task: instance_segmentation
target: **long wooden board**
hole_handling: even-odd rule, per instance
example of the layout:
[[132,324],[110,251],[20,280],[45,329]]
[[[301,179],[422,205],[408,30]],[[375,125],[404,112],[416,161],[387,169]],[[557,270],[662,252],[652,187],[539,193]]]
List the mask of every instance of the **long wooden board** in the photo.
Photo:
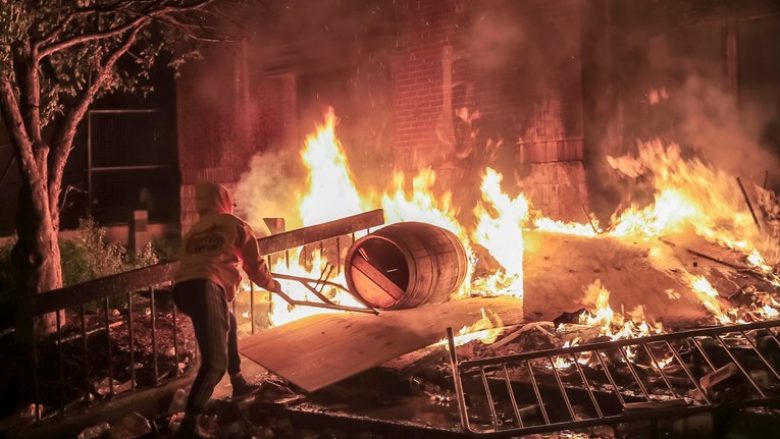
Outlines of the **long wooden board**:
[[[174,273],[178,269],[179,261],[171,261],[101,278],[35,295],[35,314],[42,314],[53,312],[62,308],[148,288],[155,285],[171,281]],[[272,235],[257,239],[261,254],[265,255],[343,235],[384,224],[383,210],[379,209],[328,222]]]
[[269,254],[297,247],[361,230],[366,229],[384,224],[384,216],[382,208],[332,221],[276,234],[258,239],[258,243],[261,254]]
[[350,313],[322,314],[301,319],[239,340],[239,351],[245,356],[307,391],[312,392],[376,366],[404,354],[429,345],[445,337],[447,327],[451,327],[457,331],[464,326],[471,325],[482,317],[481,309],[485,308],[497,313],[505,325],[522,321],[522,300],[510,298],[474,298],[422,306],[417,308],[393,311],[383,311],[379,316]]

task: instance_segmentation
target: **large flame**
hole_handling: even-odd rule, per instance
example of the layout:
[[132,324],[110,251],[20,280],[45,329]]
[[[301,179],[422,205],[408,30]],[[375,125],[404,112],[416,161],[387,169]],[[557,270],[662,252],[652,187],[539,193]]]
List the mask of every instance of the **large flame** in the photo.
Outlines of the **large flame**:
[[[523,194],[511,198],[501,187],[503,175],[492,169],[485,169],[480,187],[481,200],[474,210],[477,226],[468,230],[458,219],[459,209],[470,207],[453,205],[451,192],[435,190],[436,173],[428,167],[411,176],[397,171],[380,201],[358,191],[350,170],[346,155],[335,133],[336,118],[331,108],[325,116],[324,123],[308,136],[300,156],[308,170],[306,188],[298,195],[299,219],[303,225],[311,225],[358,213],[382,205],[387,223],[418,220],[442,227],[458,236],[466,249],[469,261],[466,281],[457,295],[523,295],[523,227],[589,237],[605,234],[621,239],[645,242],[650,247],[649,258],[657,267],[674,273],[689,286],[719,323],[738,321],[725,307],[717,291],[706,277],[689,273],[664,249],[658,238],[690,230],[707,240],[742,253],[747,264],[771,276],[773,269],[761,254],[760,236],[734,178],[695,158],[685,159],[677,145],[665,146],[658,141],[641,144],[637,156],[609,157],[609,163],[629,178],[644,181],[654,194],[647,205],[634,204],[614,215],[611,224],[602,229],[595,219],[582,223],[556,221],[535,211]],[[662,330],[662,326],[645,321],[641,307],[626,313],[614,311],[609,304],[609,293],[599,281],[585,287],[585,301],[591,310],[583,315],[580,323],[596,327],[611,338],[645,335]],[[274,267],[275,271],[318,279],[323,266],[341,255],[315,253],[289,257],[290,266],[280,262]],[[278,324],[316,313],[329,311],[306,307],[290,308],[281,298],[273,296],[271,322]],[[477,332],[489,338],[498,334],[494,331],[482,331],[500,326],[487,310],[481,320],[461,331],[460,335]],[[755,316],[766,318],[780,315],[780,301],[757,295]],[[473,248],[483,247],[497,264],[488,275],[474,275],[476,258]],[[293,282],[284,282],[285,291],[296,299],[314,300],[306,289]],[[327,292],[336,302],[359,306],[349,294],[332,290]],[[339,273],[334,281],[344,283],[343,274]]]
[[523,242],[522,227],[528,217],[528,202],[522,194],[513,199],[501,190],[502,175],[492,169],[488,168],[484,176],[481,186],[482,202],[476,206],[475,213],[478,219],[478,223],[473,235],[475,241],[486,249],[490,254],[501,266],[483,285],[490,285],[490,292],[498,293],[499,285],[503,286],[500,293],[522,298],[523,292]]
[[[315,132],[307,137],[300,155],[308,171],[306,190],[300,194],[298,202],[300,221],[304,226],[316,224],[363,212],[371,207],[361,197],[356,188],[348,163],[346,155],[335,133],[336,119],[334,111],[331,107],[325,115],[324,123],[316,127]],[[329,258],[319,249],[305,249],[290,252],[289,256],[283,260],[279,260],[271,269],[275,272],[284,273],[304,278],[319,279],[327,264],[332,264],[342,255],[333,255]],[[271,298],[270,320],[272,325],[279,325],[311,315],[334,312],[327,309],[304,306],[291,306],[281,297],[274,294]],[[320,302],[309,290],[297,281],[281,280],[282,287],[286,294],[296,300]],[[323,289],[322,293],[335,303],[348,306],[363,307],[351,294],[339,289],[330,287]],[[345,285],[344,273],[337,273],[330,281]]]
[[362,202],[354,183],[345,153],[335,133],[336,115],[331,107],[325,115],[325,123],[317,128],[314,134],[307,136],[304,150],[300,154],[309,172],[306,192],[301,195],[299,203],[300,214],[302,221],[305,226],[316,224],[360,213],[367,210],[368,206]]
[[[392,188],[384,194],[381,201],[386,221],[390,223],[405,221],[416,221],[429,223],[443,228],[453,233],[460,239],[464,246],[468,261],[466,279],[470,279],[473,272],[473,252],[465,229],[456,218],[457,212],[452,205],[450,191],[436,196],[433,190],[436,178],[435,172],[429,168],[425,168],[412,178],[411,193],[404,188],[407,178],[403,172],[395,172]],[[464,282],[456,295],[463,296],[469,294],[468,282]]]
[[[638,145],[638,156],[608,157],[609,164],[630,179],[643,180],[654,190],[653,201],[645,206],[634,204],[614,215],[611,226],[603,232],[613,237],[644,241],[650,248],[650,260],[656,267],[676,273],[683,282],[687,283],[706,309],[721,323],[742,321],[723,309],[719,293],[706,277],[691,274],[666,251],[662,248],[663,244],[655,239],[691,231],[708,241],[742,253],[746,265],[770,275],[773,269],[761,254],[761,245],[764,241],[747,207],[746,201],[734,177],[705,163],[697,158],[684,158],[678,145],[665,146],[659,141],[655,140]],[[584,236],[594,236],[601,231],[596,224],[563,223],[542,217],[534,220],[534,226],[539,229]],[[771,315],[774,304],[760,306],[759,315]],[[769,282],[774,284],[776,280],[772,278]]]
[[681,231],[685,227],[692,227],[698,235],[717,243],[749,254],[756,247],[750,242],[755,242],[757,231],[735,179],[724,172],[709,166],[697,158],[683,159],[679,145],[673,144],[667,147],[657,140],[641,144],[635,162],[652,175],[652,185],[656,192],[655,203],[643,209],[633,206],[618,216],[613,234],[620,236],[633,233],[639,233],[649,236],[659,236]]

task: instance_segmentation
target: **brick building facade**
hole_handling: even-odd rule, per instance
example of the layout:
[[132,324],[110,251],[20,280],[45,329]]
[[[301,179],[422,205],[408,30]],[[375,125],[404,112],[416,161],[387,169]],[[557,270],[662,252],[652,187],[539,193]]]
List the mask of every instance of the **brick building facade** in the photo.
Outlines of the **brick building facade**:
[[[478,185],[480,172],[487,165],[504,173],[506,184],[524,192],[536,207],[553,217],[582,220],[581,203],[588,204],[583,167],[580,70],[580,0],[508,2],[440,1],[402,2],[399,29],[399,43],[393,70],[393,119],[394,148],[397,166],[415,168],[432,165],[450,176],[452,183]],[[475,168],[471,176],[465,168]]]
[[285,73],[248,77],[246,53],[241,46],[223,50],[213,50],[205,54],[206,62],[189,64],[177,82],[177,112],[179,163],[182,178],[181,191],[181,222],[183,226],[193,223],[197,217],[194,207],[194,185],[199,181],[219,182],[232,189],[244,173],[252,156],[262,151],[264,147],[275,142],[295,143],[297,127],[296,92],[296,79],[293,73]]
[[[178,136],[182,185],[182,224],[192,222],[192,185],[202,178],[235,185],[252,156],[280,143],[296,156],[304,133],[310,132],[312,108],[335,102],[337,114],[344,118],[343,140],[358,177],[393,168],[410,172],[429,166],[438,172],[440,186],[461,195],[475,192],[481,170],[488,165],[504,173],[507,190],[526,194],[534,206],[553,218],[584,221],[583,208],[607,212],[617,204],[613,188],[604,178],[605,155],[629,152],[637,139],[660,133],[676,133],[664,129],[670,105],[649,103],[648,94],[662,85],[684,92],[682,79],[705,72],[732,98],[747,96],[746,86],[734,79],[761,66],[754,60],[769,59],[780,67],[780,60],[767,52],[739,58],[754,32],[773,36],[779,32],[777,7],[760,0],[749,0],[749,6],[709,5],[701,0],[623,2],[612,0],[494,0],[378,0],[361,2],[315,2],[297,10],[293,1],[273,18],[293,29],[293,33],[259,23],[257,29],[269,28],[258,40],[230,49],[207,53],[204,61],[187,66],[178,82]],[[661,65],[657,65],[659,48],[670,46]],[[314,5],[327,4],[320,10],[312,10]],[[702,69],[701,64],[722,67]]]
[[[521,8],[511,1],[487,2],[460,0],[396,1],[380,32],[371,32],[355,51],[363,54],[312,63],[304,42],[295,49],[286,46],[259,62],[246,46],[206,54],[206,60],[187,67],[177,83],[180,167],[182,172],[182,224],[192,222],[192,186],[202,178],[234,185],[244,171],[252,155],[277,142],[296,144],[305,130],[299,116],[307,104],[302,78],[342,68],[347,73],[340,79],[352,85],[361,70],[371,69],[380,57],[389,79],[386,91],[387,105],[364,111],[384,114],[371,119],[389,121],[384,134],[396,170],[415,171],[427,166],[436,169],[444,188],[460,192],[458,185],[478,186],[477,175],[465,175],[492,166],[507,174],[507,184],[525,192],[535,205],[554,217],[582,220],[580,204],[587,202],[582,156],[581,91],[579,81],[579,0],[555,2],[532,1]],[[507,13],[511,16],[499,24],[512,29],[516,20],[529,28],[529,35],[513,35],[511,29],[480,42],[475,42],[494,18]],[[533,40],[541,36],[567,42],[564,47],[553,43],[551,53],[543,54]],[[376,84],[359,84],[345,93],[377,95]],[[548,81],[551,74],[561,69],[567,73],[565,82]],[[545,70],[525,64],[531,58],[536,63],[549,63]],[[526,45],[513,45],[512,38],[523,37]],[[533,57],[526,58],[522,49],[534,49]],[[546,27],[529,25],[541,20]],[[317,52],[317,42],[311,42],[311,50]]]

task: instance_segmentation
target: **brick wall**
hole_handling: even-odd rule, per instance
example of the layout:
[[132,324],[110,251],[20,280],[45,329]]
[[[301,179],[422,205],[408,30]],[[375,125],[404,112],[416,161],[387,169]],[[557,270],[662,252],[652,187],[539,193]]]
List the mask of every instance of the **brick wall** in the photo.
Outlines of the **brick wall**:
[[443,138],[452,129],[451,113],[446,113],[443,91],[443,58],[453,60],[452,39],[457,36],[458,23],[465,18],[467,2],[456,0],[428,0],[424,1],[404,1],[399,3],[401,17],[397,53],[392,66],[393,96],[393,139],[397,166],[402,169],[416,168],[443,158],[449,147],[446,142],[452,140]]
[[275,143],[295,142],[297,121],[295,74],[291,73],[268,75],[248,64],[248,56],[240,45],[231,49],[212,50],[204,53],[205,61],[188,64],[177,82],[177,110],[179,165],[182,178],[181,195],[181,223],[184,230],[197,219],[194,208],[194,184],[202,180],[221,183],[232,189],[246,170],[252,156]]
[[267,75],[257,74],[254,98],[252,102],[256,111],[252,128],[252,140],[255,151],[262,151],[270,146],[278,144],[289,145],[297,145],[298,127],[297,82],[296,74],[289,72]]
[[[570,202],[573,198],[588,204],[584,183],[581,110],[579,0],[542,1],[404,0],[396,2],[395,39],[384,44],[390,52],[390,107],[393,156],[396,168],[413,171],[429,165],[438,170],[443,185],[455,191],[463,181],[464,167],[493,166],[506,175],[505,181],[529,192],[532,201],[561,217],[577,218],[582,208]],[[299,84],[295,73],[267,73],[240,49],[206,54],[207,61],[189,65],[178,82],[179,153],[182,176],[182,224],[192,223],[192,185],[203,178],[233,185],[244,171],[252,155],[276,143],[295,144],[299,127]],[[549,46],[536,47],[537,41],[549,42]],[[345,64],[363,62],[359,59],[341,61]],[[306,67],[290,65],[285,72]]]
[[473,179],[464,178],[463,166],[495,167],[527,193],[533,203],[560,218],[577,219],[581,216],[580,202],[588,204],[582,165],[583,152],[580,44],[581,0],[563,0],[554,2],[497,0],[490,2],[459,0],[410,0],[399,3],[400,20],[398,45],[393,65],[393,137],[397,167],[408,171],[430,166],[436,169],[448,188],[456,192],[458,184],[473,184]]

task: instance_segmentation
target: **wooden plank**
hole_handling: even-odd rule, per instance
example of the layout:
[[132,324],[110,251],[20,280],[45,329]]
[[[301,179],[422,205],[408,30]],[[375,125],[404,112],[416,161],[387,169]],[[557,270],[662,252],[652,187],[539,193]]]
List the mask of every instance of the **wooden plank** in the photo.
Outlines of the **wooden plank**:
[[256,335],[243,338],[239,342],[239,350],[242,354],[307,391],[312,392],[376,366],[402,355],[432,344],[445,337],[447,326],[456,330],[472,324],[481,318],[483,308],[496,312],[505,324],[519,323],[522,319],[522,300],[502,296],[501,298],[474,298],[427,305],[411,309],[392,311],[383,311],[379,316],[350,313],[326,314],[315,315],[273,328]]
[[261,254],[269,254],[312,243],[384,224],[383,210],[379,209],[320,224],[273,235],[258,240]]
[[524,255],[523,262],[524,284],[524,315],[529,321],[553,320],[565,312],[572,312],[584,307],[585,288],[598,279],[610,293],[609,302],[612,309],[630,311],[641,304],[648,320],[662,321],[666,324],[685,324],[711,316],[688,285],[669,270],[662,270],[654,265],[650,255],[650,248],[646,242],[617,239],[609,236],[585,237],[548,232],[528,231],[524,233]]
[[359,297],[368,303],[372,306],[380,309],[389,308],[396,302],[396,300],[367,276],[353,266],[349,268],[351,272],[353,287],[355,291],[360,291]]
[[[397,301],[403,297],[405,293],[399,286],[394,283],[375,267],[361,257],[356,257],[351,261],[352,267],[364,275],[367,279],[375,284],[383,291],[393,299]],[[357,274],[354,271],[353,274]]]
[[[179,261],[172,261],[130,271],[38,294],[35,298],[35,311],[36,315],[55,311],[67,307],[144,289],[173,280],[173,275],[178,268]],[[380,209],[328,222],[281,233],[258,239],[261,254],[266,255],[326,239],[340,236],[384,224],[383,211]]]

